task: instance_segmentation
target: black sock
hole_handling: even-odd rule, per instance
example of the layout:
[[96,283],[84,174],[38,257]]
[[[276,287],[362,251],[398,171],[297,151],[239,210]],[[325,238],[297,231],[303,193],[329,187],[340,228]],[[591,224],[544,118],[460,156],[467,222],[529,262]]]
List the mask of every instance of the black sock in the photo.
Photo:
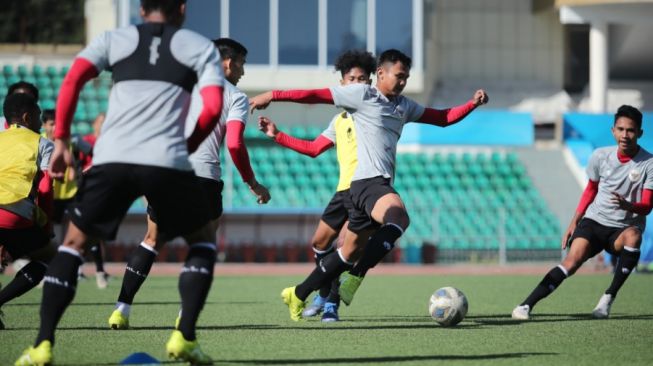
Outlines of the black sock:
[[73,299],[75,294],[77,282],[78,270],[82,263],[81,256],[74,254],[72,250],[68,250],[62,246],[52,260],[44,277],[44,285],[41,305],[40,310],[40,329],[34,346],[38,346],[43,340],[50,340],[54,345],[54,335],[56,327],[61,317]]
[[337,278],[343,272],[351,267],[351,265],[343,261],[340,257],[339,253],[336,251],[324,257],[318,265],[308,277],[301,284],[296,287],[295,294],[302,300],[306,300],[310,293],[320,288],[326,284],[330,285],[331,281]]
[[201,310],[202,310],[210,289],[213,277],[213,270],[216,259],[216,252],[214,244],[199,244],[191,245],[186,261],[179,279],[179,290],[182,302],[182,312],[178,330],[182,332],[186,340],[192,341],[196,339],[195,330],[195,326]]
[[531,311],[535,305],[539,301],[547,296],[551,293],[566,279],[567,275],[560,267],[561,266],[556,266],[548,272],[542,280],[527,298],[521,305],[529,305]]
[[0,292],[0,306],[1,306],[13,299],[22,295],[38,285],[43,278],[47,269],[47,265],[42,262],[36,261],[31,261],[20,270],[17,273],[13,280],[6,285]]
[[[318,252],[315,248],[313,248],[314,252],[314,257],[316,265],[316,266],[319,265],[320,261],[327,255],[334,252],[336,247],[332,246],[327,249],[323,251]],[[330,284],[326,284],[319,289],[319,295],[323,298],[324,298],[328,297],[331,290],[331,286]]]
[[156,257],[156,253],[151,250],[146,249],[144,244],[140,244],[136,249],[130,258],[126,267],[119,296],[118,301],[131,305],[136,294],[146,279]]
[[350,271],[351,274],[357,276],[362,277],[366,275],[367,271],[375,266],[394,248],[394,242],[404,233],[396,224],[385,224],[374,233],[370,238],[364,249],[362,256]]
[[639,260],[641,252],[639,250],[635,251],[629,251],[624,248],[621,252],[618,259],[617,266],[616,264],[612,283],[606,291],[605,294],[610,294],[614,299],[618,292],[632,271],[636,266]]
[[327,302],[332,303],[339,304],[340,300],[339,289],[340,281],[339,283],[339,278],[334,278],[336,279],[332,280],[330,288],[330,292],[327,298]]
[[94,245],[90,248],[95,264],[96,268],[96,272],[104,272],[104,268],[103,266],[104,264],[101,245],[99,243]]

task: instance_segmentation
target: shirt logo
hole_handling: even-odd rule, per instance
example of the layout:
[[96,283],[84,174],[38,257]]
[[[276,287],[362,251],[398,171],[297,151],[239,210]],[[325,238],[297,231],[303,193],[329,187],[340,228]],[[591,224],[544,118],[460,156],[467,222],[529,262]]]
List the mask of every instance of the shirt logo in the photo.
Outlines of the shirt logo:
[[158,49],[161,43],[161,38],[159,37],[153,37],[149,49],[150,53],[149,58],[149,62],[151,65],[155,65],[159,57],[159,54]]
[[629,173],[628,177],[631,182],[635,182],[640,180],[641,176],[642,175],[640,170],[638,169],[632,169]]

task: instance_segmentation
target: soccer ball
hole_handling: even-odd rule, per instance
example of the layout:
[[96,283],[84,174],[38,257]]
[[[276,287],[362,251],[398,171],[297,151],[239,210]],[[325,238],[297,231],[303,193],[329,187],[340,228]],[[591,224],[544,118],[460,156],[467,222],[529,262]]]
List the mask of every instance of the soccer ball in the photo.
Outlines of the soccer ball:
[[443,326],[454,326],[463,320],[468,310],[468,301],[464,294],[459,290],[453,287],[444,287],[435,291],[431,296],[429,302],[429,313],[436,322]]

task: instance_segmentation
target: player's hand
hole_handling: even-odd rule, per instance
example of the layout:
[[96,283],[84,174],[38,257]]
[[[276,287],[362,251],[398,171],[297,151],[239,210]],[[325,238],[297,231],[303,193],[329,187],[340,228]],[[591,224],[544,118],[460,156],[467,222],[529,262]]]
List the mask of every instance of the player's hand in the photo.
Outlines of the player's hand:
[[486,104],[489,102],[489,98],[487,94],[483,89],[478,89],[475,93],[472,99],[475,106],[478,106]]
[[610,198],[610,202],[618,207],[623,210],[630,211],[632,210],[632,206],[631,202],[627,201],[626,198],[615,192],[612,192],[612,197]]
[[258,129],[269,137],[274,139],[279,132],[274,122],[268,118],[264,116],[259,116],[258,121]]
[[254,178],[251,182],[248,182],[249,190],[255,195],[257,199],[257,203],[262,204],[266,204],[272,198],[267,188],[256,181]]
[[562,237],[561,244],[561,249],[565,250],[570,244],[569,240],[572,236],[575,229],[576,225],[570,225],[569,227],[563,235]]
[[273,96],[271,91],[266,92],[249,99],[250,110],[250,114],[254,112],[254,110],[259,110],[267,108],[268,106],[272,101]]
[[73,159],[70,151],[68,147],[69,145],[69,139],[55,139],[54,144],[54,149],[51,156],[50,160],[49,169],[50,176],[55,179],[63,180],[65,176],[67,168],[73,166]]

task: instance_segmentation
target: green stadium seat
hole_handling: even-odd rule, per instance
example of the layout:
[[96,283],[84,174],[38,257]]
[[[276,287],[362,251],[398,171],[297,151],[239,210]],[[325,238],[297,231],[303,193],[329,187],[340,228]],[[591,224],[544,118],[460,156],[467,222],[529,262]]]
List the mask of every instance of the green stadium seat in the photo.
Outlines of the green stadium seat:
[[16,68],[16,71],[17,75],[24,79],[31,75],[31,74],[27,66],[28,65],[22,64]]
[[41,65],[36,64],[32,66],[32,74],[37,77],[44,76],[45,76],[45,71]]
[[3,65],[3,67],[2,72],[5,77],[9,77],[15,75],[14,68],[10,65]]
[[58,69],[55,67],[51,65],[47,66],[45,71],[46,75],[47,75],[52,78],[53,77],[57,75],[58,75]]

